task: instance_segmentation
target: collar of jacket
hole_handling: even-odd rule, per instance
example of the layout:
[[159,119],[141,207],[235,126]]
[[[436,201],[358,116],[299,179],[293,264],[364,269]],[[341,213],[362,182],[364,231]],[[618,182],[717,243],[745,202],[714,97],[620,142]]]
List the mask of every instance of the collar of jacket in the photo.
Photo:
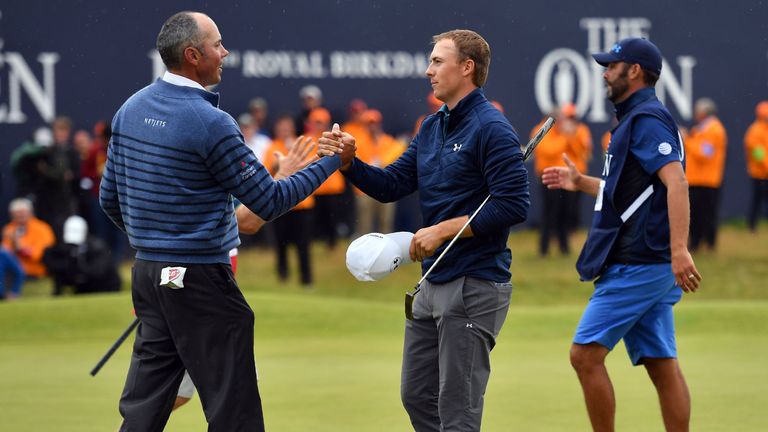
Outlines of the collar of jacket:
[[637,91],[624,101],[615,105],[615,110],[618,121],[620,120],[641,103],[656,97],[655,89],[652,87],[646,87]]
[[452,130],[454,126],[460,122],[474,107],[486,100],[482,88],[477,88],[470,93],[458,102],[456,106],[452,110],[448,110],[447,105],[444,104],[438,112],[443,117],[447,114],[449,114],[448,119],[448,124],[446,132]]

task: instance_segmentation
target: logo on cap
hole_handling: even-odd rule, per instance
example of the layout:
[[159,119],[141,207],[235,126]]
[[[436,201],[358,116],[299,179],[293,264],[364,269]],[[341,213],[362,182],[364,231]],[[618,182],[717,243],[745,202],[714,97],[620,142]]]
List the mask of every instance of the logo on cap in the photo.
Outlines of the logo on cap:
[[618,43],[613,46],[612,51],[616,53],[620,53],[622,49],[622,48]]
[[413,234],[409,232],[398,232],[389,234],[373,233],[364,235],[354,240],[348,248],[346,256],[346,265],[351,274],[359,281],[372,281],[379,280],[391,273],[404,264],[412,262],[409,255],[409,249]]
[[402,261],[401,256],[400,258],[399,256],[394,258],[392,264],[390,268],[390,271],[393,271],[397,269],[400,265]]

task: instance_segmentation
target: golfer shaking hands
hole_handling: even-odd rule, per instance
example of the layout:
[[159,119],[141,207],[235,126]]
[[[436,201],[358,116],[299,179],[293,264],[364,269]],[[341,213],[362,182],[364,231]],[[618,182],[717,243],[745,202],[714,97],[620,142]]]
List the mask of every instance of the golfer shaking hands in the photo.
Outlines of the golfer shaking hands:
[[[124,420],[120,431],[161,431],[165,426],[186,367],[198,390],[211,431],[263,431],[264,426],[253,356],[254,315],[233,278],[228,251],[240,244],[232,195],[261,219],[271,221],[307,197],[343,163],[340,157],[323,158],[286,179],[275,182],[246,145],[234,119],[218,107],[219,95],[204,88],[221,81],[223,59],[228,55],[215,22],[203,13],[179,12],[165,21],[157,38],[157,48],[168,72],[160,79],[129,97],[112,120],[113,133],[100,191],[101,206],[114,223],[126,232],[137,254],[132,273],[132,294],[136,315],[140,319],[127,379],[119,407]],[[348,148],[345,158],[351,158],[354,148]]]
[[[509,122],[486,98],[482,89],[488,74],[490,59],[490,47],[480,35],[470,30],[454,30],[433,37],[434,45],[426,72],[436,96],[443,104],[438,112],[426,118],[404,154],[392,164],[383,169],[370,166],[355,158],[341,168],[351,182],[365,193],[382,202],[395,201],[418,190],[425,228],[416,232],[410,244],[411,258],[422,262],[422,272],[426,271],[486,197],[491,197],[450,250],[427,278],[413,304],[412,319],[406,321],[401,388],[402,401],[416,431],[480,431],[484,395],[490,372],[489,356],[507,314],[511,293],[510,275],[511,253],[506,244],[510,227],[526,220],[529,203],[528,179],[517,136]],[[320,141],[320,152],[324,154],[346,150],[347,145],[354,143],[354,137],[341,131],[324,134]]]

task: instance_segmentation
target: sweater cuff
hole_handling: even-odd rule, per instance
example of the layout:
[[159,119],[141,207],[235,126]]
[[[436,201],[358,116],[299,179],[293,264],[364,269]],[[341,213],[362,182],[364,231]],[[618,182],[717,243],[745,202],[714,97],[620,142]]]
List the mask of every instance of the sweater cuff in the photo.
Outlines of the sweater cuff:
[[347,170],[343,171],[340,171],[343,175],[351,180],[355,177],[355,171],[357,167],[358,165],[359,167],[359,161],[357,157],[355,156],[351,162],[350,165]]
[[327,172],[329,177],[334,172],[338,170],[341,166],[341,158],[338,154],[330,157],[326,156],[319,159],[317,163],[323,168],[325,172]]

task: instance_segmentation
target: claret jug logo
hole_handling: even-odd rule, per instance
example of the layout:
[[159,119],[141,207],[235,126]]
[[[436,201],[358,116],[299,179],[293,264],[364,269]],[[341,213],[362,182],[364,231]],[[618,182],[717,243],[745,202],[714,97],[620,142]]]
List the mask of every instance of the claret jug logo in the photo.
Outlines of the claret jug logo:
[[[586,46],[582,52],[563,47],[552,49],[539,62],[535,75],[535,96],[540,112],[549,113],[556,107],[569,103],[574,103],[578,112],[587,122],[600,123],[609,121],[612,116],[612,108],[605,94],[605,87],[602,75],[604,69],[591,58],[592,53],[621,50],[616,42],[628,37],[644,37],[650,40],[651,21],[647,18],[639,17],[615,18],[587,17],[579,20],[579,26],[586,34]],[[690,120],[692,116],[693,80],[693,69],[696,64],[696,58],[686,55],[677,55],[673,64],[669,60],[673,53],[660,46],[661,52],[667,56],[663,60],[662,72],[656,88],[658,98],[669,107],[675,109],[684,120]]]

